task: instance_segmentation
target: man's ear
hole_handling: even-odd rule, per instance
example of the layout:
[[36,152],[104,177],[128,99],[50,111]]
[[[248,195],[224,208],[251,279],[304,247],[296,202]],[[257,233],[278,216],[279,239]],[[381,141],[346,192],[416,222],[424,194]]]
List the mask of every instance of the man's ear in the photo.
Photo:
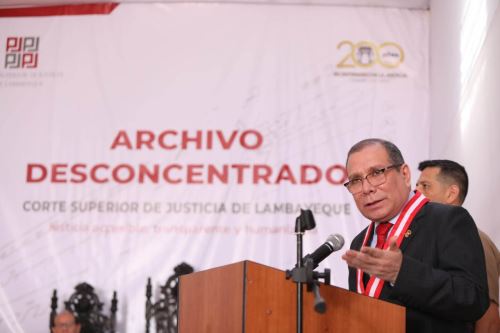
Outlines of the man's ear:
[[401,166],[401,172],[405,180],[405,184],[410,187],[411,187],[411,174],[409,166],[405,163]]
[[449,204],[455,205],[459,205],[459,197],[460,191],[459,187],[455,184],[451,184],[446,191],[446,203]]

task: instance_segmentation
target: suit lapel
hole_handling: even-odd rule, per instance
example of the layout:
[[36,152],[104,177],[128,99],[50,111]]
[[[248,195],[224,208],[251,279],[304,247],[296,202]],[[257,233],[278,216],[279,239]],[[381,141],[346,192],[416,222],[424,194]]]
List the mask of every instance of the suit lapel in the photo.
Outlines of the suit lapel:
[[423,224],[421,223],[425,218],[427,205],[425,205],[417,214],[413,220],[411,224],[407,230],[400,246],[400,250],[404,252],[406,248],[411,241],[419,231],[420,227]]
[[[400,250],[404,252],[407,246],[418,233],[422,224],[421,222],[425,219],[426,214],[427,210],[427,205],[425,205],[417,214],[414,218],[411,224],[407,230],[400,246]],[[383,288],[381,292],[381,298],[388,298],[392,290],[392,287],[390,287],[389,283],[386,283]]]

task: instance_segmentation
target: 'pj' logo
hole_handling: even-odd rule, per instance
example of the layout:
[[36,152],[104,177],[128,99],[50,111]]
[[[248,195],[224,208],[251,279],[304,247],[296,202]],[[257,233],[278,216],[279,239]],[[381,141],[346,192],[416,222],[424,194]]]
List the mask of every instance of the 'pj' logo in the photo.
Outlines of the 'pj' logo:
[[5,63],[4,68],[36,68],[38,64],[39,37],[7,37]]

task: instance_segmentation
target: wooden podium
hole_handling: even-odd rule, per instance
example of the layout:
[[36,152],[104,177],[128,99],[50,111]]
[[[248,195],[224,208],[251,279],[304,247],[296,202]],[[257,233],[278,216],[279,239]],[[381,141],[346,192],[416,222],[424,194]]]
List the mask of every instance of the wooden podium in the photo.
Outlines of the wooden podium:
[[[229,265],[181,276],[179,284],[179,298],[178,327],[180,333],[234,333],[239,332],[251,333],[276,332],[291,333],[296,332],[296,283],[285,279],[285,272],[280,270],[249,261],[244,261]],[[319,314],[314,311],[314,296],[304,288],[303,307],[303,332],[322,332],[401,333],[405,332],[405,308],[397,305],[354,293],[344,289],[321,284],[320,292],[327,305],[325,314]]]

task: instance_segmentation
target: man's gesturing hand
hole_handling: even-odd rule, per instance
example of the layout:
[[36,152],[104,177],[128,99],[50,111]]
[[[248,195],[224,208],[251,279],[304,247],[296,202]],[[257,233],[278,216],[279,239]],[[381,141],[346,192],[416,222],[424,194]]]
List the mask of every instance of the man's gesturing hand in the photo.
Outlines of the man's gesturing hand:
[[397,237],[392,237],[389,241],[389,246],[385,251],[377,248],[367,247],[363,246],[360,251],[348,250],[341,258],[346,261],[349,266],[360,269],[369,274],[394,284],[397,278],[402,262],[402,253],[397,246]]

